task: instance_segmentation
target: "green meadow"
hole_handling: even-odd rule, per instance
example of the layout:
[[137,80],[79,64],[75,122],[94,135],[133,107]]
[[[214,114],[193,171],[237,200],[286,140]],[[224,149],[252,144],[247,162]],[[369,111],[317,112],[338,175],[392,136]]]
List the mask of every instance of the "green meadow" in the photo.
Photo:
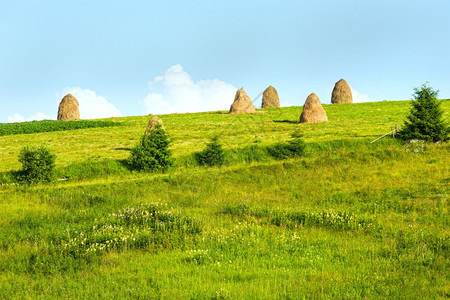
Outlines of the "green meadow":
[[[165,173],[145,173],[129,170],[125,162],[131,148],[137,144],[151,116],[142,116],[105,119],[119,126],[90,128],[0,136],[0,299],[108,298],[113,299],[311,299],[331,298],[374,299],[446,299],[450,297],[450,226],[448,194],[450,157],[448,143],[405,143],[388,136],[374,143],[369,143],[396,125],[401,126],[410,106],[409,101],[385,101],[369,103],[324,105],[330,122],[313,124],[298,124],[302,107],[259,109],[254,114],[230,115],[223,111],[164,115],[160,116],[172,141],[174,166]],[[17,158],[24,145],[48,147],[55,154],[58,181],[33,185],[18,183],[15,174],[21,167]],[[266,151],[267,147],[288,140],[294,131],[300,132],[307,145],[304,156],[281,160],[274,159]],[[217,135],[226,153],[226,164],[220,167],[201,167],[195,162],[194,153],[203,150],[206,142]],[[445,120],[450,121],[450,100],[442,101]]]

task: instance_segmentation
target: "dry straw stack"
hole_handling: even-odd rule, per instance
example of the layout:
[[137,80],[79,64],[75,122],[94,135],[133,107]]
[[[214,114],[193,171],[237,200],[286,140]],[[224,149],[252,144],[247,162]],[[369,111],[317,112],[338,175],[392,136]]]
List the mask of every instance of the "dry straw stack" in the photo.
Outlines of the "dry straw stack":
[[261,108],[280,107],[280,103],[279,98],[277,91],[273,86],[269,86],[263,93],[262,104]]
[[161,125],[161,128],[164,129],[163,123],[161,119],[159,117],[155,116],[148,122],[148,123],[147,127],[145,131],[146,136],[147,135],[150,135],[152,131],[156,128],[157,125]]
[[344,103],[352,103],[353,101],[351,88],[350,87],[344,79],[340,79],[335,85],[333,90],[332,93],[331,103],[333,104]]
[[71,120],[80,120],[79,104],[77,100],[73,95],[69,94],[68,94],[64,96],[59,105],[58,112],[57,120],[62,120],[66,121]]
[[254,113],[256,112],[255,108],[250,98],[246,93],[243,88],[240,88],[236,93],[234,101],[230,108],[229,114],[237,114]]
[[311,123],[326,122],[328,121],[326,113],[322,106],[319,98],[315,93],[311,93],[307,98],[303,107],[303,110],[300,116],[300,123]]

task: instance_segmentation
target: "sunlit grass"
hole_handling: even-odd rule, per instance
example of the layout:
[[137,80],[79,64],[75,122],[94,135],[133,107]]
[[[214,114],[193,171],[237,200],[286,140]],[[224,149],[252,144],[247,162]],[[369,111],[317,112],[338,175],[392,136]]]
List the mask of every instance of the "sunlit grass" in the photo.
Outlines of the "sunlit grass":
[[[122,162],[129,154],[127,149],[135,145],[146,126],[149,116],[112,119],[124,125],[118,127],[0,137],[0,172],[18,170],[17,155],[23,145],[44,145],[56,152],[58,174],[68,180],[29,186],[15,183],[10,177],[1,179],[0,194],[0,298],[102,298],[223,299],[250,298],[254,299],[299,298],[445,298],[450,295],[448,272],[450,265],[450,220],[448,212],[449,144],[428,144],[423,151],[410,151],[400,142],[388,137],[373,144],[368,143],[402,121],[409,107],[407,102],[381,102],[349,105],[324,105],[330,122],[318,124],[296,124],[302,108],[267,109],[252,115],[228,115],[223,112],[166,115],[161,117],[173,141],[173,153],[178,162],[174,168],[165,173],[142,173],[130,171]],[[307,144],[305,156],[276,161],[264,151],[265,147],[288,140],[295,129],[300,129]],[[217,133],[229,159],[224,166],[210,168],[197,166],[191,154],[204,148],[205,142]],[[447,100],[443,105],[447,119],[449,105]]]
[[[173,140],[174,157],[182,157],[202,149],[203,145],[212,137],[219,134],[225,147],[230,148],[252,145],[255,141],[264,145],[269,145],[286,139],[298,127],[303,134],[306,142],[317,142],[341,139],[366,139],[378,136],[390,130],[390,126],[401,125],[409,107],[409,102],[380,102],[348,105],[324,105],[330,122],[317,124],[297,124],[302,108],[298,107],[290,107],[279,109],[261,109],[258,113],[250,115],[230,115],[225,112],[219,112],[180,114],[165,115],[161,116],[165,127]],[[83,129],[73,131],[7,136],[0,137],[0,171],[6,171],[20,167],[17,161],[17,156],[22,145],[43,145],[53,150],[58,157],[57,164],[62,166],[90,159],[125,159],[128,155],[128,149],[134,146],[145,129],[150,117],[146,116],[139,117],[111,118],[105,121],[120,122],[123,126]],[[449,101],[445,101],[443,107],[445,111]]]

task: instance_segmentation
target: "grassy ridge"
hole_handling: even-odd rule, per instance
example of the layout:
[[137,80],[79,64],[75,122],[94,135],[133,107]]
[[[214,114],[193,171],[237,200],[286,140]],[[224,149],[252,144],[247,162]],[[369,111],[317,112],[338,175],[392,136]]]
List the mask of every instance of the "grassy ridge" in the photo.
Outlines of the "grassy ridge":
[[0,123],[0,136],[12,135],[37,133],[46,132],[63,131],[70,130],[92,128],[100,128],[116,126],[120,125],[119,123],[110,121],[81,120],[75,121],[64,121],[46,120],[41,121],[22,122],[16,123]]
[[[295,129],[300,128],[307,142],[317,142],[350,139],[354,140],[369,139],[389,131],[390,127],[401,123],[409,108],[409,102],[380,102],[349,105],[323,105],[331,122],[319,124],[297,124],[302,108],[298,107],[288,107],[280,109],[260,109],[257,114],[247,115],[230,115],[224,112],[195,113],[166,115],[162,116],[163,123],[173,141],[172,147],[175,158],[184,157],[202,149],[204,145],[212,136],[219,134],[225,149],[240,148],[257,143],[261,145],[270,145],[288,138]],[[72,163],[90,160],[96,161],[104,159],[125,159],[128,155],[128,149],[135,146],[146,127],[149,117],[144,115],[139,117],[113,118],[109,120],[127,125],[118,127],[82,129],[75,131],[69,131],[9,136],[0,136],[0,172],[20,168],[17,158],[22,145],[44,145],[53,150],[57,157],[57,165],[64,167]],[[446,101],[443,106],[448,110],[450,101]]]
[[[448,270],[450,266],[450,219],[448,214],[449,144],[428,144],[424,151],[417,152],[389,137],[370,145],[370,139],[388,131],[395,123],[400,124],[409,107],[406,102],[382,102],[364,104],[325,106],[330,122],[323,124],[294,124],[301,112],[297,108],[269,109],[253,115],[231,116],[219,112],[162,116],[163,120],[174,141],[174,153],[180,163],[168,173],[134,173],[123,168],[119,161],[128,155],[126,150],[113,150],[133,146],[145,127],[148,117],[120,118],[125,125],[106,132],[96,128],[64,133],[70,137],[64,144],[53,142],[62,132],[31,134],[28,142],[45,143],[57,152],[60,171],[71,170],[73,180],[29,187],[9,185],[0,188],[0,298],[155,298],[235,299],[243,297],[257,299],[290,298],[445,298],[450,296]],[[301,129],[309,146],[305,157],[280,161],[268,158],[248,161],[245,153],[253,144],[260,148],[288,139],[295,127]],[[223,143],[234,163],[220,168],[202,168],[192,164],[192,153],[201,149],[212,134],[222,132]],[[14,155],[7,152],[24,142],[19,134],[16,141],[3,138],[1,162],[14,168]],[[62,156],[63,148],[70,156]],[[448,112],[448,101],[443,107]]]

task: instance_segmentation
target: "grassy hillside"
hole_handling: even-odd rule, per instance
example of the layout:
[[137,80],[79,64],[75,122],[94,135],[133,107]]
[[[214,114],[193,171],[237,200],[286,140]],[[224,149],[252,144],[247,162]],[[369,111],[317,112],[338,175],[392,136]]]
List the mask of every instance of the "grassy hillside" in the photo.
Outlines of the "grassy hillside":
[[[139,173],[128,170],[122,163],[145,129],[149,116],[110,119],[123,125],[121,126],[0,137],[0,168],[3,184],[0,188],[0,298],[163,298],[227,299],[243,298],[262,299],[285,298],[446,298],[450,297],[449,274],[450,219],[448,215],[449,143],[427,145],[424,151],[415,152],[413,148],[388,137],[373,144],[369,142],[403,120],[409,109],[409,102],[380,102],[347,105],[324,105],[330,122],[318,124],[297,124],[302,108],[263,109],[252,115],[229,115],[224,112],[163,115],[163,122],[173,141],[173,152],[178,164],[167,173]],[[23,145],[44,145],[56,152],[58,173],[67,181],[31,186],[15,185],[8,172],[19,169],[17,156]],[[295,129],[299,129],[308,145],[306,156],[296,159],[276,160],[258,152],[261,148],[287,139]],[[227,152],[228,165],[218,168],[203,168],[195,164],[191,154],[204,148],[204,143],[217,133]],[[443,107],[447,121],[450,103],[445,100]]]
[[[230,115],[225,112],[218,112],[164,115],[162,119],[166,128],[173,140],[173,146],[174,156],[178,158],[186,156],[195,151],[202,149],[205,141],[215,134],[220,134],[222,142],[226,148],[236,148],[260,142],[263,146],[286,139],[297,127],[303,133],[307,142],[318,142],[338,140],[369,140],[389,131],[391,126],[396,124],[401,125],[409,107],[409,102],[380,102],[349,105],[324,105],[330,122],[319,124],[297,124],[302,107],[290,107],[279,109],[260,109],[257,114],[245,115]],[[127,149],[134,146],[145,129],[149,118],[148,116],[117,118],[106,119],[122,123],[124,126],[44,133],[9,136],[0,136],[0,171],[6,171],[20,168],[17,157],[22,145],[45,145],[54,151],[58,158],[58,165],[66,166],[71,163],[89,160],[116,159],[122,159],[128,156]],[[445,101],[443,106],[447,112],[450,106],[449,101]]]

